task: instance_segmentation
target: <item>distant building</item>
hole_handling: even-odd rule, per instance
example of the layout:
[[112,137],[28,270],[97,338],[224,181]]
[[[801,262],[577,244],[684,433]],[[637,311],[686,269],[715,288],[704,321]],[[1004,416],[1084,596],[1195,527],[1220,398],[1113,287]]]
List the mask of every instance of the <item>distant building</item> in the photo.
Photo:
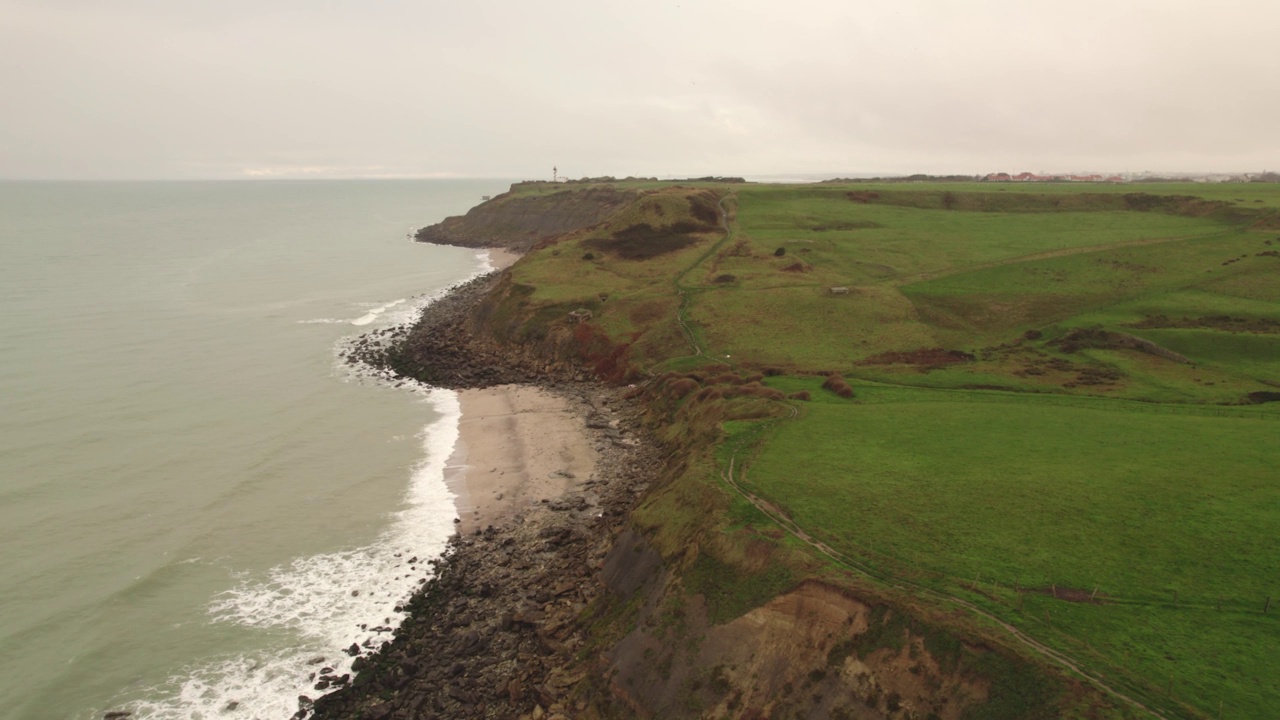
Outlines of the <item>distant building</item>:
[[849,287],[830,287],[829,290],[830,294],[837,295],[845,295],[849,293]]

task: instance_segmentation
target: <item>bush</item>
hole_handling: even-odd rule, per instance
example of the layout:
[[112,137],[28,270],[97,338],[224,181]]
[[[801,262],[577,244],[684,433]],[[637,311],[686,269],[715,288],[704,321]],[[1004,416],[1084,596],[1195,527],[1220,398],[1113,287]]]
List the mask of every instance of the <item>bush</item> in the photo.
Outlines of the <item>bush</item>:
[[743,383],[743,379],[738,375],[730,373],[725,373],[709,378],[707,381],[708,384],[730,384],[737,385]]
[[665,388],[668,395],[674,400],[678,400],[683,398],[700,387],[693,379],[683,378],[671,383]]
[[838,374],[830,374],[821,387],[828,390],[843,398],[850,398],[854,397],[854,391],[847,383],[843,377]]
[[595,258],[594,254],[590,252],[586,252],[582,257],[583,260],[594,260]]
[[774,256],[781,257],[785,255],[786,251],[785,247],[779,247],[774,251]]
[[787,395],[787,399],[805,401],[811,401],[811,394],[807,391],[799,391]]
[[695,401],[701,402],[706,401],[724,399],[724,391],[722,388],[712,387],[707,387],[700,391],[695,397]]

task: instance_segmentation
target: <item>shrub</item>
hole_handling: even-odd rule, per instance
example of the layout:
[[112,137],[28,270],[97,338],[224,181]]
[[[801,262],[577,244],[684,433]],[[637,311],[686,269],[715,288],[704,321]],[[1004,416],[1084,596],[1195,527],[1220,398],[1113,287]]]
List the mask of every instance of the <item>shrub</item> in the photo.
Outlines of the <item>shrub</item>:
[[699,388],[698,383],[692,379],[682,378],[671,383],[665,388],[666,392],[672,399],[677,400],[681,399]]
[[774,256],[781,257],[785,255],[786,251],[785,247],[779,247],[774,251]]
[[799,391],[787,395],[787,399],[806,401],[811,401],[811,394],[807,391]]
[[595,258],[594,254],[590,252],[586,252],[582,257],[583,260],[594,260]]
[[821,387],[828,390],[843,398],[850,398],[854,397],[854,391],[847,383],[843,377],[838,374],[830,374]]
[[738,385],[743,383],[743,379],[738,375],[730,373],[724,373],[707,379],[707,383],[712,384],[729,384]]
[[700,391],[695,397],[695,401],[699,402],[723,399],[725,395],[723,388],[711,387],[707,387]]

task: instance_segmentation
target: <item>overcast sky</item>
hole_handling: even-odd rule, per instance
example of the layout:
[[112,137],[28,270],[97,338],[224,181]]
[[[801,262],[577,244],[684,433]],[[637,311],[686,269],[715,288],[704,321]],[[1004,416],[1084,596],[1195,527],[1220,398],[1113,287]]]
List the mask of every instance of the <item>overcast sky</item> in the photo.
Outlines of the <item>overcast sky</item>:
[[1253,171],[1280,169],[1280,3],[1270,0],[1052,0],[847,0],[617,1],[613,0],[429,1],[353,0],[0,0],[0,178],[549,177],[553,164],[569,175],[748,175],[1022,171]]

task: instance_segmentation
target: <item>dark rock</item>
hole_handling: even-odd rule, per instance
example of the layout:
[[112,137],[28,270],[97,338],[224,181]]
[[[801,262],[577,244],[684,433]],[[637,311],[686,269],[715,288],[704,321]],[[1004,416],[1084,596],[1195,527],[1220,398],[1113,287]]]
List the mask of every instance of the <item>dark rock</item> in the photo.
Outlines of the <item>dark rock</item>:
[[[428,307],[421,322],[406,333],[381,333],[352,354],[352,361],[372,364],[407,381],[412,376],[445,387],[479,387],[532,380],[571,398],[588,420],[591,443],[603,447],[599,466],[589,483],[589,495],[577,493],[521,510],[509,523],[452,539],[442,558],[404,560],[406,570],[426,561],[432,568],[431,579],[421,578],[413,596],[399,604],[408,615],[390,642],[361,657],[361,645],[354,644],[345,651],[355,657],[356,680],[321,670],[319,681],[332,691],[315,701],[310,717],[319,720],[354,720],[358,718],[515,718],[528,715],[537,701],[549,708],[557,696],[573,693],[565,678],[574,677],[586,630],[577,616],[608,588],[598,580],[606,553],[660,460],[652,445],[632,440],[614,445],[623,426],[631,438],[642,432],[637,408],[624,398],[624,390],[573,380],[583,373],[562,361],[479,340],[469,332],[471,313],[495,279],[490,277],[473,282]],[[385,624],[370,632],[387,631]],[[607,415],[596,408],[610,406]]]

